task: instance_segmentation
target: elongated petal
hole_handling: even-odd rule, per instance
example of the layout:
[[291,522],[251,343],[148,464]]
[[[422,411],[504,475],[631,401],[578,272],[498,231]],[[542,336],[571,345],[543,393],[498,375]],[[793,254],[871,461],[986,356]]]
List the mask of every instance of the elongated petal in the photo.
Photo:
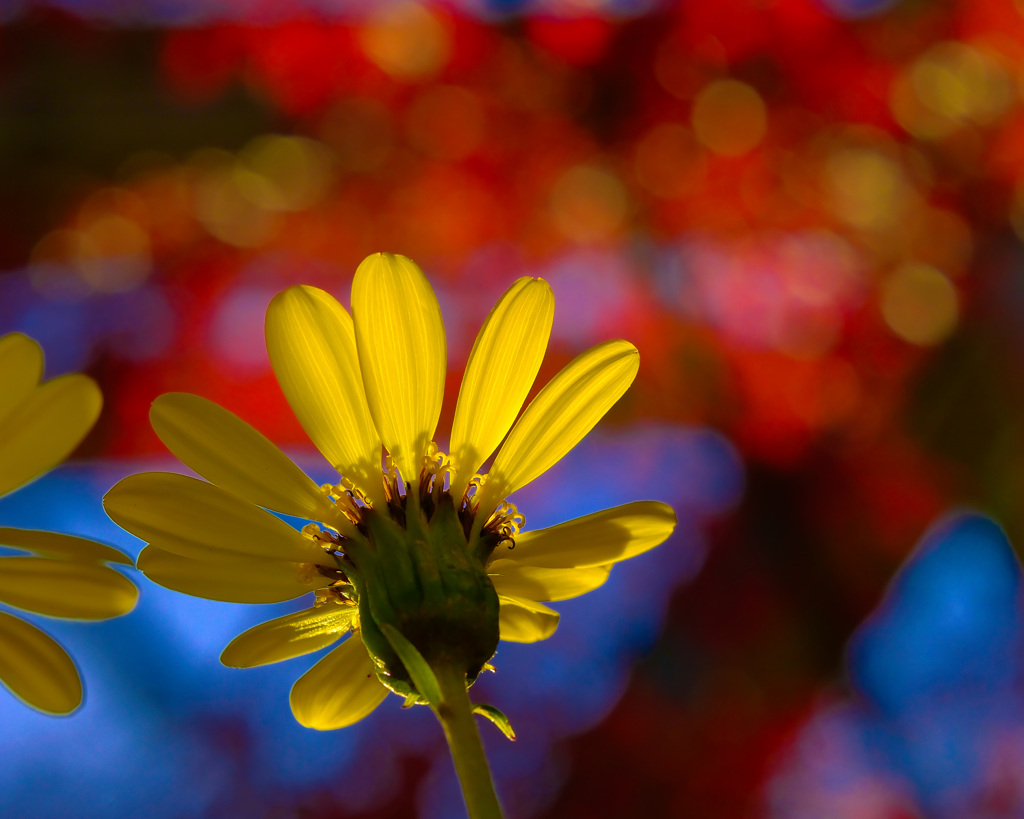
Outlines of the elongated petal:
[[275,603],[294,599],[315,589],[327,587],[332,581],[298,563],[254,558],[226,560],[200,560],[188,558],[163,549],[159,543],[144,548],[138,557],[138,568],[152,581],[166,588],[206,599],[239,603]]
[[275,516],[209,483],[179,474],[154,472],[132,475],[119,482],[104,496],[104,509],[118,525],[147,542],[159,542],[163,548],[193,559],[214,559],[236,556],[334,565],[333,559],[310,539]]
[[278,381],[294,413],[312,441],[339,473],[352,481],[377,505],[383,505],[381,473],[381,442],[368,409],[359,362],[352,319],[336,299],[320,289],[307,286],[294,286],[277,295],[268,306],[265,329],[268,354]]
[[73,451],[96,421],[102,405],[102,396],[95,382],[86,376],[78,374],[70,374],[48,381],[37,388],[11,411],[0,427],[0,496],[21,486],[59,464]]
[[20,699],[39,710],[54,714],[67,714],[76,709],[82,701],[82,687],[77,670],[72,660],[56,641],[34,626],[6,612],[0,612],[0,681]]
[[347,640],[324,657],[296,682],[291,690],[290,703],[295,718],[303,726],[319,730],[332,730],[354,724],[368,715],[384,700],[388,692],[376,677],[373,664],[357,631]]
[[402,256],[379,253],[364,259],[355,273],[352,289],[352,308],[358,352],[370,412],[384,445],[395,461],[407,483],[416,483],[423,465],[422,458],[436,428],[441,408],[446,367],[446,341],[439,304],[429,283],[416,263]]
[[0,337],[0,425],[8,414],[30,395],[42,377],[44,360],[42,350],[36,341],[20,333],[11,333]]
[[88,539],[60,533],[4,527],[0,527],[0,546],[7,546],[27,550],[44,557],[90,563],[108,562],[132,566],[133,562],[129,556],[114,548]]
[[151,408],[150,417],[153,428],[170,451],[184,463],[209,481],[242,498],[281,513],[337,525],[341,516],[334,505],[311,479],[286,455],[258,431],[234,414],[207,399],[185,393],[171,393],[159,396]]
[[223,650],[220,660],[224,665],[237,668],[248,668],[278,662],[313,652],[335,643],[351,629],[357,613],[357,607],[329,604],[286,615],[253,627],[237,637]]
[[15,607],[54,617],[100,620],[126,614],[134,608],[138,595],[137,588],[126,578],[109,567],[85,563],[34,557],[8,556],[0,558],[0,601]]
[[499,617],[500,639],[512,642],[520,642],[527,643],[536,642],[549,638],[557,628],[560,617],[559,613],[537,602],[528,599],[499,594]]
[[640,554],[662,543],[673,531],[677,521],[674,511],[666,504],[654,501],[639,501],[605,510],[544,529],[524,532],[515,537],[515,548],[501,555],[503,559],[523,565],[540,567],[561,568],[598,566],[618,562]]
[[509,431],[525,400],[540,368],[550,335],[554,311],[554,297],[549,285],[543,280],[524,277],[516,281],[499,300],[483,325],[470,354],[458,399],[451,436],[451,455],[457,471],[451,485],[453,497],[460,498],[472,477]]
[[490,562],[487,571],[499,595],[524,598],[537,601],[558,601],[583,595],[603,585],[610,573],[611,566],[584,568],[557,569],[520,565],[510,560],[501,559]]
[[578,356],[546,385],[527,408],[497,455],[484,487],[480,504],[481,512],[485,512],[500,500],[533,480],[557,462],[579,442],[617,401],[633,381],[639,366],[639,356],[634,346],[624,341],[610,341],[594,347]]

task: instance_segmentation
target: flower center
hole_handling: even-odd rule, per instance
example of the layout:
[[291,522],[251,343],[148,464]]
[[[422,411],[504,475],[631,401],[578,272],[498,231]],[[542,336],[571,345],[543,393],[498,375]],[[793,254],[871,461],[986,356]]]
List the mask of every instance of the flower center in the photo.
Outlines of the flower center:
[[334,582],[318,596],[318,606],[332,600],[358,606],[362,638],[375,661],[381,682],[406,697],[418,695],[404,666],[380,626],[393,626],[416,648],[428,663],[455,663],[471,682],[493,655],[498,642],[498,599],[485,568],[497,546],[511,548],[526,518],[508,501],[482,513],[476,500],[487,476],[476,476],[460,499],[449,494],[452,462],[432,443],[424,458],[424,466],[415,484],[406,484],[390,457],[383,473],[385,506],[371,507],[364,494],[348,481],[321,487],[354,527],[342,534],[310,524],[303,531],[337,559],[335,568],[317,567],[319,572]]

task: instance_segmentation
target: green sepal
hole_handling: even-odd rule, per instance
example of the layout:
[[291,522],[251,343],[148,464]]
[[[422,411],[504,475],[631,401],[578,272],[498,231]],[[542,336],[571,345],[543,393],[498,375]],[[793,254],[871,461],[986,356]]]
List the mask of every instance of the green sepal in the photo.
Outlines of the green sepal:
[[399,657],[422,698],[433,708],[439,708],[442,698],[439,685],[434,673],[415,646],[410,642],[393,626],[387,623],[380,623],[378,626]]
[[515,741],[516,737],[509,720],[505,714],[496,707],[486,704],[474,704],[473,713],[482,716],[491,722],[511,741]]
[[468,551],[463,526],[450,499],[444,497],[428,521],[418,508],[406,508],[406,529],[390,517],[368,510],[364,515],[365,541],[352,545],[346,555],[353,568],[347,572],[358,593],[362,639],[374,661],[377,677],[386,688],[404,697],[421,693],[394,641],[382,631],[385,624],[395,629],[416,651],[425,666],[454,665],[471,685],[496,650],[499,638],[499,600],[485,569]]

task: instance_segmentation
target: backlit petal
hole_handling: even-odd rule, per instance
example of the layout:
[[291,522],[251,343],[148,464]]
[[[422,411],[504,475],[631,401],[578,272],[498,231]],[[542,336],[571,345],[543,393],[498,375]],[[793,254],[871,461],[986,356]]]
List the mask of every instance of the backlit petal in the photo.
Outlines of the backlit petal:
[[388,692],[376,677],[373,664],[357,631],[347,640],[324,657],[296,682],[291,691],[290,702],[295,719],[303,726],[319,730],[331,730],[348,726],[364,718],[383,702]]
[[253,627],[237,637],[223,650],[220,660],[224,665],[237,668],[248,668],[278,662],[313,652],[333,644],[350,630],[357,613],[357,607],[329,604],[286,615]]
[[528,599],[504,595],[499,595],[499,619],[500,639],[508,641],[528,643],[540,641],[549,638],[556,630],[560,617],[559,613],[537,602]]
[[618,562],[642,553],[662,543],[672,532],[677,522],[675,512],[666,504],[654,501],[639,501],[605,510],[544,529],[523,532],[515,537],[515,549],[502,554],[503,559],[523,565],[554,568],[589,567]]
[[78,374],[70,374],[48,381],[37,388],[11,411],[0,427],[0,496],[23,485],[59,464],[73,451],[96,421],[102,405],[102,396],[95,382],[86,376]]
[[293,599],[317,588],[327,587],[333,581],[320,575],[297,563],[256,558],[225,560],[202,560],[192,559],[167,551],[159,543],[144,548],[138,557],[138,568],[152,581],[166,588],[206,599],[239,603],[274,603]]
[[42,377],[44,360],[42,350],[36,341],[21,333],[11,333],[0,337],[0,423],[19,404],[29,396]]
[[286,514],[339,526],[341,516],[336,507],[310,478],[267,438],[233,413],[202,397],[185,393],[171,393],[159,396],[152,405],[150,417],[153,428],[169,450],[185,464],[209,481],[232,493],[253,503]]
[[407,483],[417,483],[422,466],[423,455],[434,434],[441,408],[446,368],[446,342],[440,308],[431,286],[418,266],[403,256],[379,253],[364,259],[355,273],[352,289],[352,307],[359,358],[370,412],[384,445],[395,461]]
[[16,696],[37,709],[54,714],[66,714],[76,709],[82,701],[82,686],[74,663],[61,646],[38,628],[6,612],[0,612],[0,679]]
[[268,306],[265,325],[268,354],[278,381],[294,413],[312,441],[339,473],[354,482],[377,505],[383,505],[381,474],[381,442],[368,409],[356,346],[352,319],[344,308],[325,291],[309,286],[294,286],[278,294]]
[[114,486],[104,498],[104,509],[118,525],[147,542],[159,542],[163,548],[189,558],[213,560],[240,556],[334,566],[334,560],[310,539],[270,513],[204,481],[178,474],[153,472],[129,476]]
[[576,597],[589,592],[603,585],[610,573],[611,566],[584,568],[556,569],[521,565],[505,559],[491,561],[486,569],[499,595],[519,597],[537,601],[557,601]]
[[109,567],[87,563],[32,557],[8,556],[0,558],[0,602],[19,608],[54,617],[99,620],[126,614],[134,608],[138,595],[137,589],[127,578]]
[[544,356],[551,330],[554,311],[554,297],[549,285],[543,280],[524,277],[516,281],[497,302],[480,331],[469,358],[459,395],[452,428],[450,453],[457,470],[451,488],[454,498],[461,498],[468,482],[509,431],[533,384]]
[[89,563],[108,562],[132,566],[133,562],[129,556],[114,548],[88,539],[60,533],[4,527],[0,527],[0,545],[27,550],[44,557]]
[[573,360],[545,386],[526,409],[497,455],[482,492],[480,504],[481,513],[488,511],[503,498],[535,479],[559,460],[577,444],[618,400],[633,381],[639,366],[639,357],[635,347],[624,341],[610,341],[592,348]]

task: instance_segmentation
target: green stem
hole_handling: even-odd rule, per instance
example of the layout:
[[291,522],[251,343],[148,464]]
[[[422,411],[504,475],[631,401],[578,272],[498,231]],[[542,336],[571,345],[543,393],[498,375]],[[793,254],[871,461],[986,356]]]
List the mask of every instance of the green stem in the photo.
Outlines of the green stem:
[[445,733],[459,778],[470,819],[501,819],[502,812],[496,796],[488,764],[479,735],[467,691],[465,674],[458,671],[450,664],[445,663],[433,668],[443,698],[436,712]]

